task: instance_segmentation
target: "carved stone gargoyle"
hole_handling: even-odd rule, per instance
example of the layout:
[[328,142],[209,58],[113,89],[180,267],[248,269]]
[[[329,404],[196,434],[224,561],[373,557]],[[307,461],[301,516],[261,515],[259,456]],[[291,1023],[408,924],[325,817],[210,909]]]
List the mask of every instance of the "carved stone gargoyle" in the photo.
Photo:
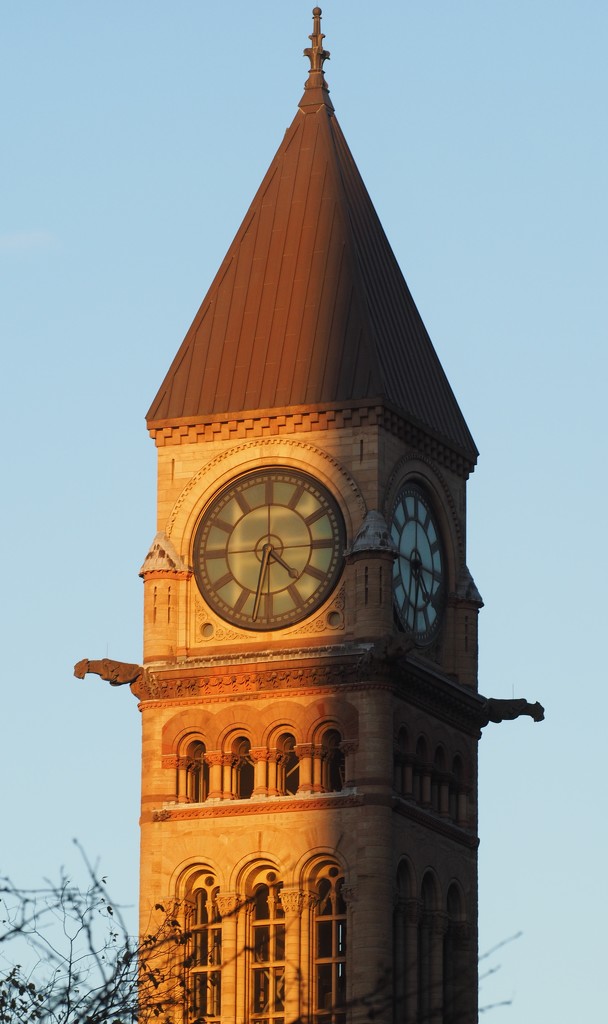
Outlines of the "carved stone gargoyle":
[[98,675],[113,686],[119,686],[129,684],[135,684],[140,682],[144,679],[145,670],[141,665],[126,663],[105,658],[106,659],[90,661],[84,658],[74,666],[74,675],[78,678],[83,678],[89,673]]
[[482,715],[481,728],[490,723],[499,723],[506,720],[513,720],[521,716],[529,716],[536,722],[544,721],[544,708],[538,701],[533,704],[524,699],[509,699],[487,698],[482,708]]

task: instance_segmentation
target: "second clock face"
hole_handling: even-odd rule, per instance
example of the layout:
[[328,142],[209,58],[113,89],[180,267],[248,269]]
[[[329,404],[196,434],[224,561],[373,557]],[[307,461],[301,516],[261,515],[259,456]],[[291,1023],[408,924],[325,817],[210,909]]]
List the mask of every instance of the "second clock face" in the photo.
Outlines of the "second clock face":
[[423,644],[431,642],[438,628],[444,603],[444,562],[439,531],[430,506],[423,492],[412,484],[404,488],[398,495],[393,511],[391,523],[391,535],[398,552],[393,571],[393,590],[396,611],[404,630],[412,636],[416,642]]
[[326,599],[338,580],[342,568],[345,539],[343,519],[336,501],[324,487],[307,474],[276,468],[247,474],[223,489],[206,510],[195,534],[193,555],[195,576],[201,593],[212,608],[226,621],[253,630],[273,630],[296,623],[311,613]]

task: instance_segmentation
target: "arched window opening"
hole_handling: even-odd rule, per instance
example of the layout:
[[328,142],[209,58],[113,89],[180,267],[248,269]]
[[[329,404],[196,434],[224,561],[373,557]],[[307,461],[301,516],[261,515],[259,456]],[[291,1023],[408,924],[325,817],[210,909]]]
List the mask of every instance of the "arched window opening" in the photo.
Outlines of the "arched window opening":
[[299,758],[295,751],[296,742],[293,734],[285,733],[280,736],[277,745],[277,787],[280,794],[296,795],[299,785]]
[[437,777],[434,772],[431,779],[431,806],[434,811],[439,812],[439,786]]
[[[187,985],[191,1015],[194,1020],[203,1020],[209,1024],[219,1024],[221,1013],[221,983],[222,941],[221,918],[217,905],[217,889],[208,886],[195,889],[192,895],[192,909],[189,931],[190,952],[189,959],[190,968]],[[214,879],[208,879],[212,885]]]
[[204,760],[205,746],[201,741],[195,741],[189,744],[186,753],[186,762],[185,797],[188,802],[197,803],[204,802],[207,798],[209,790],[209,767]]
[[284,912],[280,902],[280,885],[259,884],[255,888],[251,901],[251,973],[252,1011],[251,1024],[284,1024],[285,992],[285,933]]
[[456,756],[453,761],[449,792],[449,813],[450,817],[453,821],[457,821],[459,817],[459,795],[462,790],[463,782],[463,769],[462,762],[459,756]]
[[450,921],[457,921],[461,920],[463,914],[462,907],[462,900],[460,892],[458,888],[455,884],[452,884],[448,892],[447,903],[447,907],[448,917]]
[[457,1024],[462,1018],[464,1011],[463,999],[466,989],[466,974],[459,959],[462,932],[464,923],[463,903],[460,891],[453,883],[448,891],[447,902],[448,923],[444,939],[443,991],[444,1020],[445,1024]]
[[330,729],[323,734],[322,745],[322,784],[325,792],[334,792],[341,791],[344,785],[345,773],[345,756],[340,747],[341,743],[340,733],[334,729]]
[[435,753],[431,781],[431,805],[434,811],[438,813],[448,809],[444,807],[447,796],[446,784],[447,784],[445,768],[445,755],[442,747],[438,747]]
[[233,767],[232,794],[238,799],[249,799],[253,793],[254,783],[254,765],[250,754],[251,744],[248,738],[241,736],[236,739],[232,745]]
[[320,1024],[345,1024],[346,1018],[346,906],[343,894],[344,879],[337,867],[331,867],[317,883],[314,929],[314,1020]]
[[[413,787],[413,795],[417,803],[428,803],[430,800],[430,790],[428,785],[430,781],[429,772],[427,747],[426,740],[421,735],[417,742],[415,756]],[[427,793],[427,788],[429,788],[428,796]]]
[[[394,990],[394,1021],[400,1024],[405,1021],[409,1022],[416,1019],[416,984],[417,940],[412,906],[417,907],[417,903],[414,899],[414,885],[411,872],[407,863],[402,860],[397,873],[397,897],[395,904],[393,953],[394,953],[393,967],[395,983]],[[414,924],[412,928],[412,915]]]
[[434,955],[433,942],[433,913],[436,909],[436,891],[434,882],[431,875],[427,874],[423,881],[421,892],[421,911],[419,919],[418,936],[418,953],[417,957],[418,971],[418,1002],[419,1020],[424,1021],[430,1019],[434,1003],[432,982],[433,978]]
[[395,763],[394,768],[394,786],[395,790],[400,796],[411,798],[413,787],[413,768],[412,759],[409,753],[409,746],[407,730],[403,727],[399,731],[396,742],[394,759]]

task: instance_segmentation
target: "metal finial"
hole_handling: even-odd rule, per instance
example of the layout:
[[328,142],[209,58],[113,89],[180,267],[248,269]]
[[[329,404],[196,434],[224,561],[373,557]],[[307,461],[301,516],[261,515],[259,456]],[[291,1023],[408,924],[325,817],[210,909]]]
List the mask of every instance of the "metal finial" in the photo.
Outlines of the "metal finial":
[[312,46],[304,50],[304,55],[308,57],[311,63],[310,72],[323,72],[323,65],[325,61],[330,58],[330,52],[323,48],[323,40],[325,37],[321,30],[321,21],[322,11],[320,7],[313,8],[313,33],[309,36]]

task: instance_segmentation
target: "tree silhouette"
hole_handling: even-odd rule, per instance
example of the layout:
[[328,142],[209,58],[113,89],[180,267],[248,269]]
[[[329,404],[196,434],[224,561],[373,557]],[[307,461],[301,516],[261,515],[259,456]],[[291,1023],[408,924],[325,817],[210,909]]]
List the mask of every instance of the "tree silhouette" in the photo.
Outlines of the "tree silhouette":
[[159,907],[163,919],[155,931],[135,941],[130,934],[122,914],[108,894],[105,880],[82,854],[88,874],[86,887],[82,888],[72,883],[64,871],[60,872],[59,880],[35,889],[20,888],[7,877],[0,879],[0,1021],[23,1024],[129,1024],[154,1020],[173,1021],[175,1007],[183,1002],[182,973],[171,978],[166,972],[167,952],[171,950],[171,962],[176,961],[175,952],[184,948],[184,937],[177,917]]
[[[84,889],[72,883],[63,870],[56,883],[48,882],[41,888],[27,889],[14,885],[9,878],[0,878],[0,1024],[150,1024],[153,1020],[163,1024],[204,1024],[206,1018],[195,1009],[196,1002],[188,990],[189,969],[193,962],[193,938],[184,925],[184,907],[156,905],[154,912],[155,923],[146,935],[134,940],[119,909],[110,898],[104,879],[81,851],[88,876]],[[350,1010],[359,1022],[371,1023],[386,1012],[394,1000],[392,978],[382,975],[374,989],[355,1006],[343,1005],[338,1013],[345,1018]],[[505,944],[518,938],[520,933],[498,944],[480,957],[480,963],[494,956]],[[479,1015],[510,1004],[510,999],[480,1006]],[[480,983],[501,968],[492,964],[480,975]],[[311,1024],[307,1019],[299,1018],[289,1024]],[[424,1024],[423,1013],[416,1024]]]

